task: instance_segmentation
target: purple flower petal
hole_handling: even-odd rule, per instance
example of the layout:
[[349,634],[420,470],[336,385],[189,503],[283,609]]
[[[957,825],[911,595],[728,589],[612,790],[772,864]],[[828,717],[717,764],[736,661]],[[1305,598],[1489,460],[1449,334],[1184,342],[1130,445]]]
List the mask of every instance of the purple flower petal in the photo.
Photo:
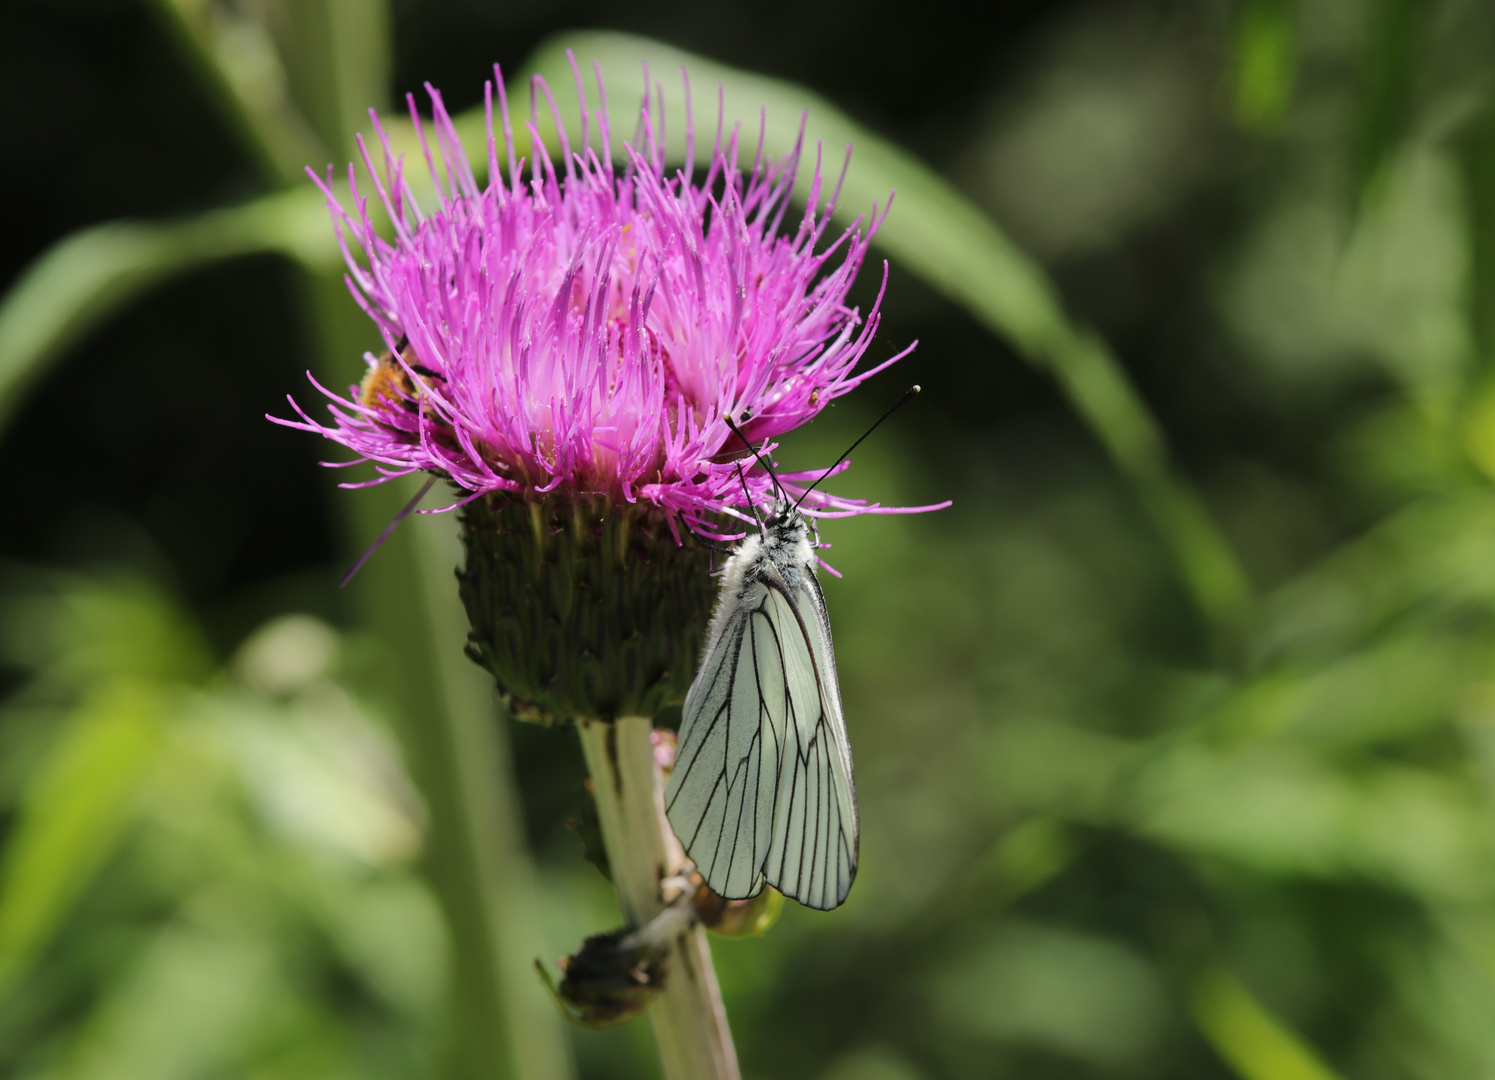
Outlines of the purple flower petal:
[[[487,185],[480,186],[438,91],[427,86],[434,117],[424,124],[408,102],[438,203],[424,212],[415,202],[403,165],[375,120],[382,158],[359,142],[376,201],[392,224],[392,241],[380,237],[351,168],[347,206],[319,176],[347,262],[349,290],[393,348],[402,338],[409,347],[393,360],[411,393],[341,396],[313,383],[330,400],[331,423],[319,424],[292,401],[298,419],[276,422],[323,435],[377,466],[380,481],[419,470],[447,478],[474,497],[496,491],[527,499],[564,492],[646,502],[702,531],[722,516],[743,517],[742,447],[722,417],[733,416],[753,442],[769,441],[799,426],[909,350],[867,370],[856,371],[878,326],[882,291],[865,317],[846,300],[886,206],[825,243],[841,182],[838,177],[824,206],[819,145],[802,219],[783,231],[804,140],[778,163],[765,160],[760,140],[748,173],[739,168],[739,130],[717,131],[702,175],[695,177],[696,133],[687,107],[685,170],[666,171],[662,103],[645,91],[634,142],[624,142],[618,168],[600,73],[593,126],[578,68],[582,141],[571,146],[550,88],[537,78],[532,89],[557,118],[559,168],[530,122],[534,150],[528,177],[516,153],[501,71],[485,90]],[[819,516],[904,512],[816,491],[803,509]],[[759,466],[743,462],[749,499],[766,508],[773,504],[772,482]],[[785,476],[787,491],[804,490],[816,473]]]

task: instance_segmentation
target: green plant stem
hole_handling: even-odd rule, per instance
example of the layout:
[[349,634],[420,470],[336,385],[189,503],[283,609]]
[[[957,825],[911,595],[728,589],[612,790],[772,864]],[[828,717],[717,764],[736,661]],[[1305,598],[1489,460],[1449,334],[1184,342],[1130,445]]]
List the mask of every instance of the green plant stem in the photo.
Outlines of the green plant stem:
[[[577,724],[596,803],[611,872],[623,916],[630,929],[644,926],[664,908],[660,882],[678,873],[684,858],[664,816],[660,771],[654,761],[651,719],[630,715],[609,722],[581,720]],[[664,988],[648,1010],[665,1080],[738,1080],[740,1074],[705,932],[698,924],[682,929],[668,957]]]
[[[556,1080],[572,1073],[559,1017],[531,976],[529,962],[536,952],[533,869],[525,851],[506,737],[490,679],[464,657],[467,622],[458,597],[454,571],[460,554],[455,515],[414,517],[402,524],[353,581],[367,620],[400,660],[397,674],[402,700],[401,742],[432,819],[425,869],[445,913],[453,940],[448,1075],[469,1080]],[[323,358],[322,373],[330,386],[347,381],[350,364],[370,342],[371,328],[336,276],[308,274],[307,287]],[[338,504],[349,517],[349,550],[360,550],[382,530],[413,492],[404,485],[393,484],[366,491],[338,492]]]
[[1269,1013],[1238,978],[1222,967],[1216,966],[1205,970],[1195,979],[1189,995],[1189,1011],[1199,1030],[1220,1056],[1242,1080],[1339,1080],[1338,1076],[1311,1045]]

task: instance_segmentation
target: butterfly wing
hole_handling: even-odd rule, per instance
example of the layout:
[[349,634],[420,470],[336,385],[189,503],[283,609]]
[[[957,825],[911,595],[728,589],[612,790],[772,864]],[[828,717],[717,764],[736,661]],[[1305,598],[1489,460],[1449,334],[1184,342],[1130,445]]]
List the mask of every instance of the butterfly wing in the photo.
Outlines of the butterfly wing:
[[851,757],[842,710],[830,629],[823,597],[813,571],[807,567],[792,601],[787,589],[774,588],[773,597],[781,612],[783,659],[790,733],[780,760],[772,838],[765,866],[765,880],[781,892],[810,907],[828,911],[844,902],[855,875],[858,861],[859,829]]
[[762,870],[771,839],[780,759],[786,735],[789,704],[782,645],[772,590],[758,581],[744,586],[730,615],[708,649],[701,670],[687,695],[673,773],[665,793],[667,817],[697,869],[715,893],[729,899],[744,899],[757,894],[765,883]]
[[792,594],[777,574],[746,585],[707,653],[700,672],[687,695],[674,769],[664,797],[670,823],[708,886],[728,900],[755,896],[766,882],[807,906],[826,910],[842,904],[857,870],[858,824],[850,758],[824,601],[813,573],[805,573],[801,587]]

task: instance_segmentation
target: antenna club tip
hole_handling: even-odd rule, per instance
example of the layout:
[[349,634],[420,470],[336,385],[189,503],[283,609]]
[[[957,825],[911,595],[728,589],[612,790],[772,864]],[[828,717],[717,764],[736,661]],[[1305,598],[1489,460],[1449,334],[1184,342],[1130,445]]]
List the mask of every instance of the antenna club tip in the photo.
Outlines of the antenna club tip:
[[921,385],[916,384],[911,387],[911,392],[916,394],[921,392]]

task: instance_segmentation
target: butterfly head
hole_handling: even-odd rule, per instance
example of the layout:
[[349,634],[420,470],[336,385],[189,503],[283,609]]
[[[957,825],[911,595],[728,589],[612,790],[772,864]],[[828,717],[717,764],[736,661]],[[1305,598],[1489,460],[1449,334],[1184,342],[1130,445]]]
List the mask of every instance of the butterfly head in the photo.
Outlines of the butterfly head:
[[[767,518],[760,517],[755,506],[753,512],[758,519],[766,547],[795,548],[804,543],[806,550],[820,546],[818,533],[799,510],[800,503],[825,479],[890,415],[921,390],[915,384],[838,458],[836,462],[799,494],[798,500],[791,500],[779,482],[771,463],[764,453],[769,445],[766,438],[762,449],[755,448],[730,415],[723,415],[724,422],[752,457],[765,469],[772,481],[776,497]],[[746,479],[739,464],[738,469],[744,493],[752,503]],[[745,410],[740,414],[742,424],[753,418],[751,411]]]
[[762,531],[765,543],[771,547],[778,546],[789,547],[796,546],[809,539],[811,530],[806,518],[792,501],[786,498],[775,499],[773,508],[763,521]]

